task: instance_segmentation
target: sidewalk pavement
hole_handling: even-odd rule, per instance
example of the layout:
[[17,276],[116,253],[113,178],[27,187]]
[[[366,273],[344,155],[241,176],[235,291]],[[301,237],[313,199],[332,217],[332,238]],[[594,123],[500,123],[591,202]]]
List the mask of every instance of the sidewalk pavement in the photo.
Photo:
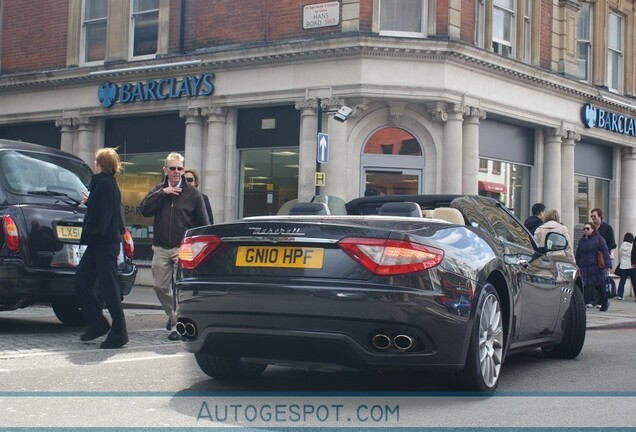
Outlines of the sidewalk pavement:
[[[630,296],[626,297],[621,301],[614,298],[610,300],[610,305],[609,310],[605,312],[601,312],[595,307],[586,309],[587,313],[587,329],[614,328],[636,328],[636,302],[633,296],[631,296],[631,290],[626,287],[625,291],[630,293]],[[129,295],[124,298],[123,307],[131,309],[162,309],[158,300],[152,287],[144,285],[135,285]]]

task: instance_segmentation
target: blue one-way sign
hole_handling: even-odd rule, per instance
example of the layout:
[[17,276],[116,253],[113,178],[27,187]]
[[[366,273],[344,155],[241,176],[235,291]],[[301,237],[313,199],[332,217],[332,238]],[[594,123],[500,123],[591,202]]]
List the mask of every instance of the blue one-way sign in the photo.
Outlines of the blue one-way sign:
[[318,133],[317,140],[317,163],[327,163],[329,155],[329,135],[325,133]]

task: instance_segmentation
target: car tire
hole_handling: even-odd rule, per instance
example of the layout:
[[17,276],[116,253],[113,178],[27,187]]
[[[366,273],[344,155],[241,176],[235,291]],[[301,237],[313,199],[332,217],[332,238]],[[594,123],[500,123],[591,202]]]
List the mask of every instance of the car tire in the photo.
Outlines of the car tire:
[[474,323],[465,366],[462,376],[462,383],[465,390],[493,393],[498,384],[503,361],[504,345],[504,331],[500,300],[496,290],[491,284],[486,284],[481,291],[476,305]]
[[86,321],[79,306],[75,302],[71,301],[58,301],[60,302],[55,302],[51,305],[56,316],[64,325],[73,327],[86,325]]
[[571,302],[566,315],[567,322],[561,343],[541,348],[544,355],[549,358],[572,359],[577,357],[581,351],[585,342],[586,330],[586,309],[584,299],[580,289],[575,286],[573,289]]
[[203,353],[195,353],[195,358],[202,371],[207,375],[218,380],[245,380],[254,379],[262,375],[268,365],[266,364],[255,363],[239,358],[221,357]]

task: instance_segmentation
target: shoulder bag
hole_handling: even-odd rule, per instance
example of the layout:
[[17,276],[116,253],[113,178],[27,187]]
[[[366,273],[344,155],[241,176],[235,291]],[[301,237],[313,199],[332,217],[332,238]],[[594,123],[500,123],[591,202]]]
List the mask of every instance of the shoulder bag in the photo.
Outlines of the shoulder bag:
[[[604,255],[602,251],[598,250],[597,253],[597,262],[598,266],[600,269],[604,269],[605,268],[605,264]],[[597,244],[597,250],[600,244],[600,243],[597,236],[596,242]]]

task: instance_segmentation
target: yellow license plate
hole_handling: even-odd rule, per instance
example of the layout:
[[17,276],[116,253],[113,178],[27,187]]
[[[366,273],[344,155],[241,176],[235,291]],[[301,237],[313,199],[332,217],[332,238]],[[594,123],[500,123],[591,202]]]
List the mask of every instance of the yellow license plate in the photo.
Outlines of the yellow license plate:
[[58,239],[63,240],[80,240],[81,235],[82,231],[82,227],[66,226],[57,225],[56,228]]
[[237,267],[263,267],[286,268],[322,268],[324,253],[324,249],[320,248],[306,247],[259,246],[242,246],[237,249],[236,264]]

